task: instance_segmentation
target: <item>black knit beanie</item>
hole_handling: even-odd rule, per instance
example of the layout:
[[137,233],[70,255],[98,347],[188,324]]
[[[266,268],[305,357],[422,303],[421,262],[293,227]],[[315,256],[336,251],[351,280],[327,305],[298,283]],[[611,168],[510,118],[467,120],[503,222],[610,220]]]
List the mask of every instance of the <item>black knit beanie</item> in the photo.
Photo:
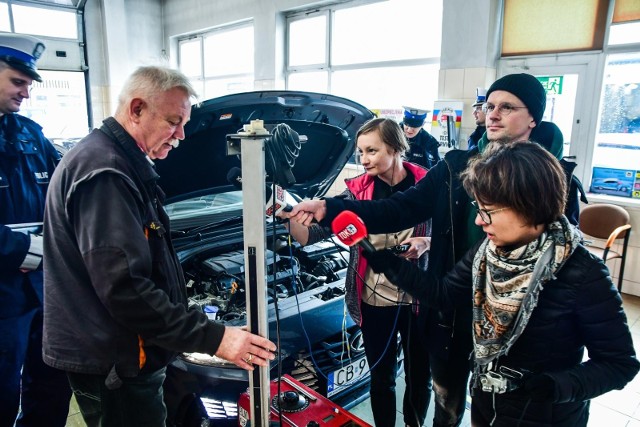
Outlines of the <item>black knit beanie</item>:
[[486,96],[488,100],[490,94],[494,91],[500,90],[508,92],[516,96],[524,103],[537,125],[542,119],[546,105],[546,93],[541,83],[533,76],[529,74],[521,73],[507,75],[495,81],[488,90]]

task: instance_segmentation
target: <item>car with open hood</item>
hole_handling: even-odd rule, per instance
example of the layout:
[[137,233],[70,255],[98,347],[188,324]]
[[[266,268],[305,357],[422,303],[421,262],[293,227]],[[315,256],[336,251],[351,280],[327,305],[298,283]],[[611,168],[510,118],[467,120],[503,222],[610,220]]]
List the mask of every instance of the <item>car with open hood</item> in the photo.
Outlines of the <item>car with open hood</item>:
[[[210,317],[229,326],[246,325],[242,203],[243,191],[229,179],[230,172],[241,167],[241,158],[227,151],[227,135],[235,134],[254,119],[262,120],[266,129],[272,133],[283,126],[301,141],[293,162],[289,162],[294,181],[287,182],[287,190],[294,199],[321,197],[326,193],[355,150],[355,133],[366,121],[374,117],[371,111],[356,102],[326,94],[285,91],[261,91],[236,94],[208,100],[193,107],[191,119],[185,128],[185,139],[163,160],[156,162],[160,186],[166,194],[165,206],[171,219],[172,239],[184,271],[190,308],[206,311]],[[267,269],[267,292],[270,339],[275,342],[277,326],[280,332],[279,358],[272,363],[270,378],[287,374],[344,407],[350,407],[367,396],[369,375],[360,331],[349,316],[344,306],[345,280],[349,253],[347,247],[330,238],[317,244],[302,247],[289,239],[286,228],[276,221],[268,224],[265,256]],[[248,388],[248,373],[228,361],[202,354],[181,354],[168,368],[165,389],[169,425],[199,426],[208,419],[212,425],[237,425],[237,403],[239,395]],[[280,172],[267,166],[267,181]],[[265,143],[276,137],[272,134]]]

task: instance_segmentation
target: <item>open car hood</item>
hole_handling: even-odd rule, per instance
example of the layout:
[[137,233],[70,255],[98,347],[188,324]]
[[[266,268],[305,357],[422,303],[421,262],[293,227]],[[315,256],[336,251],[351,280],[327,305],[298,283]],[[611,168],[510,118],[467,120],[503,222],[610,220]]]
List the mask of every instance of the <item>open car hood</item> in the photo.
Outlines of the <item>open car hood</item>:
[[262,119],[268,131],[280,123],[285,123],[308,140],[301,145],[300,152],[292,170],[296,181],[288,190],[303,198],[324,195],[354,152],[356,131],[368,120],[374,117],[373,113],[363,106],[347,99],[326,94],[291,91],[257,91],[230,95],[208,100],[192,108],[191,119],[185,127],[185,138],[176,149],[171,150],[167,158],[156,162],[156,167],[160,177],[160,184],[167,196],[168,203],[200,195],[220,193],[234,189],[227,180],[227,175],[232,168],[241,166],[241,161],[237,155],[227,156],[227,134],[235,134],[252,120]]

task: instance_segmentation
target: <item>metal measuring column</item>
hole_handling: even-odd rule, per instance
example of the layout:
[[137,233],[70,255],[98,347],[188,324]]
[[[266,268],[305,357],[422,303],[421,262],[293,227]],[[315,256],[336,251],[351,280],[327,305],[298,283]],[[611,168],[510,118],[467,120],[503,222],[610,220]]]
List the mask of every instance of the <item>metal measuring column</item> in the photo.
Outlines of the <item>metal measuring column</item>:
[[[268,132],[260,135],[227,135],[227,155],[241,155],[243,206],[244,261],[245,267],[245,284],[247,315],[247,326],[250,331],[268,339],[268,324],[265,245],[266,240],[265,203],[266,196],[265,185],[265,141],[270,136]],[[264,427],[269,426],[270,400],[269,367],[261,367],[249,373],[249,390],[251,407],[250,418],[253,426]]]

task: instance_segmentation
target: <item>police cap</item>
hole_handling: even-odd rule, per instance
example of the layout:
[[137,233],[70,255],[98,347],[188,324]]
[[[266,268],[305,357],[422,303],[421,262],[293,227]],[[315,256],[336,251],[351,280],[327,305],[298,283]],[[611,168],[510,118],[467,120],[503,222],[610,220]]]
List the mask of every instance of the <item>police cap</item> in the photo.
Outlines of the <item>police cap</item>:
[[38,82],[43,81],[36,66],[36,62],[42,54],[45,48],[44,42],[32,36],[9,33],[0,33],[0,59],[11,67],[26,74]]
[[480,106],[486,102],[486,97],[487,89],[478,87],[476,90],[476,100],[474,104],[472,104],[472,107],[475,107]]
[[409,127],[418,128],[422,127],[430,110],[425,110],[413,107],[403,106],[404,112],[403,123]]

